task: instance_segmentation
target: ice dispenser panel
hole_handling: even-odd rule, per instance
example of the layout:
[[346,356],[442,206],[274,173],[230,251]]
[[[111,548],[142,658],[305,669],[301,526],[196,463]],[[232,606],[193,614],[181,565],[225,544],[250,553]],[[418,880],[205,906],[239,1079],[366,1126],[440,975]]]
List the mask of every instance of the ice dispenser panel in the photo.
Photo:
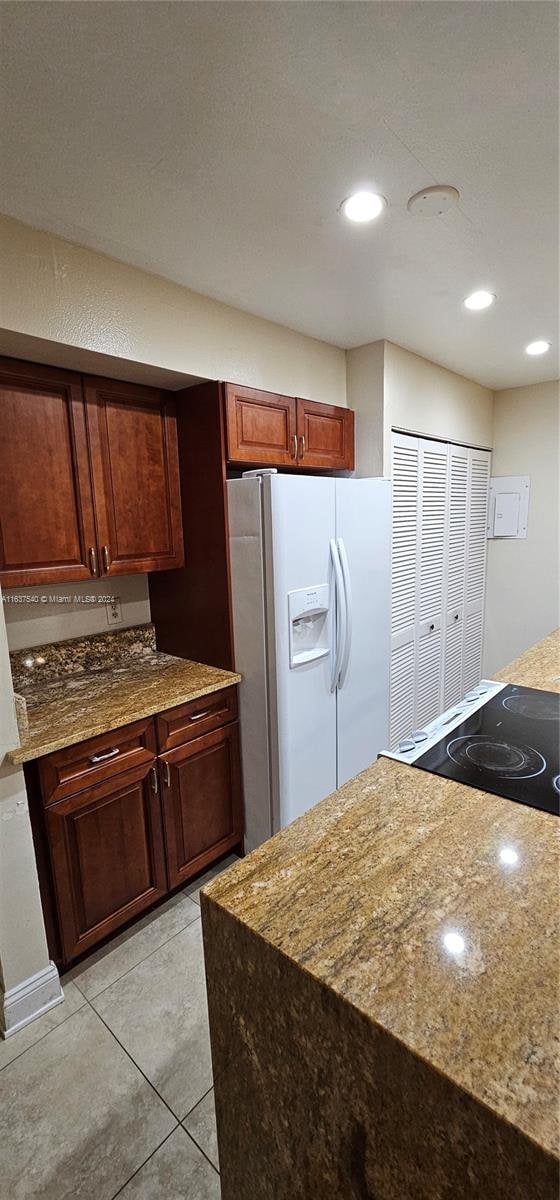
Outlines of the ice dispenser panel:
[[289,611],[289,631],[290,668],[293,668],[327,656],[329,652],[329,584],[295,590],[288,593]]

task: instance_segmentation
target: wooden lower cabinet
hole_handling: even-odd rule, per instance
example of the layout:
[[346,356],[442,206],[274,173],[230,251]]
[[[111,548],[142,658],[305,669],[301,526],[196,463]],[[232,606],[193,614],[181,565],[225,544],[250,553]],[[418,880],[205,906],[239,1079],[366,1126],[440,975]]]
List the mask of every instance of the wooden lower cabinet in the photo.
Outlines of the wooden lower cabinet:
[[128,921],[166,893],[167,883],[156,767],[144,764],[82,791],[47,808],[46,819],[63,957],[67,963]]
[[160,767],[166,852],[170,887],[174,887],[194,875],[215,858],[240,842],[243,834],[239,735],[238,722],[233,723],[194,739],[160,757]]
[[41,894],[50,952],[55,962],[65,966],[234,847],[243,844],[243,819],[236,687],[228,687],[56,752],[25,767]]

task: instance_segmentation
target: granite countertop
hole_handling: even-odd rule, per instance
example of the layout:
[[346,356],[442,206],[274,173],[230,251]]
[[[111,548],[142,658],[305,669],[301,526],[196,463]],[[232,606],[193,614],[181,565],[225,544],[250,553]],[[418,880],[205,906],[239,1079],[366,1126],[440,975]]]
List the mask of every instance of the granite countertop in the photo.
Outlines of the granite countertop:
[[[240,682],[241,677],[236,673],[158,652],[153,641],[148,638],[135,656],[133,646],[129,645],[127,657],[110,655],[112,644],[110,634],[99,640],[105,648],[104,653],[93,655],[88,651],[93,639],[77,639],[38,649],[56,655],[58,673],[43,670],[43,656],[36,651],[18,653],[13,669],[17,671],[17,690],[26,698],[29,735],[20,746],[6,754],[7,761],[18,765],[51,752]],[[26,654],[34,655],[39,667],[25,675]],[[68,659],[70,667],[78,662],[81,669],[64,671],[64,647],[71,647]],[[86,650],[80,658],[80,651],[87,642]]]
[[[557,1154],[558,1078],[559,885],[558,818],[385,758],[383,758],[203,889],[203,904],[226,912],[361,1014],[500,1118],[522,1132],[547,1153]],[[560,639],[557,632],[544,640],[497,676],[502,680],[560,692]],[[467,945],[456,957],[444,950],[443,936],[459,930]],[[504,845],[518,850],[518,862],[507,866],[499,857]]]

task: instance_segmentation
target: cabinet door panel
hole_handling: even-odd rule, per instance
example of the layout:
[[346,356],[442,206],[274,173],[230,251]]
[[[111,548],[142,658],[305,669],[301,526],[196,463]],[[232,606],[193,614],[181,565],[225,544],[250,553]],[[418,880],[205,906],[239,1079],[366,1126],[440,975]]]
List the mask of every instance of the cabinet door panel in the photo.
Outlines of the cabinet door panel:
[[299,399],[297,405],[298,460],[300,466],[327,469],[354,469],[354,411],[345,408]]
[[0,361],[0,584],[11,587],[91,578],[91,548],[96,545],[90,475],[86,438],[84,408],[80,377],[71,373],[9,360]]
[[162,757],[163,809],[169,880],[171,888],[189,878],[220,854],[240,842],[242,835],[241,785],[238,724],[234,723],[194,740]]
[[226,384],[225,390],[228,460],[234,462],[282,465],[296,465],[296,399],[259,390]]
[[159,797],[152,787],[153,772],[146,764],[47,808],[46,816],[64,960],[68,962],[149,906],[167,891]]
[[102,571],[109,574],[174,568],[184,564],[176,421],[172,402],[157,390],[86,377],[85,384],[93,473],[94,491]]

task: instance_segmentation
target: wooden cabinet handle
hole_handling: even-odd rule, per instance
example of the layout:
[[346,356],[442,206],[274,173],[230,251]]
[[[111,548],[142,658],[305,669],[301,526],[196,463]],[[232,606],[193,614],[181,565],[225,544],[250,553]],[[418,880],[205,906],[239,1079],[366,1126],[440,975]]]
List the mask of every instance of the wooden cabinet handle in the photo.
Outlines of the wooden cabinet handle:
[[114,758],[120,754],[120,749],[116,747],[105,753],[100,754],[91,756],[89,760],[91,764],[95,764]]
[[91,546],[89,549],[89,557],[90,571],[92,575],[97,578],[98,574],[97,555],[95,547]]
[[110,549],[108,545],[104,545],[102,548],[102,552],[104,568],[106,573],[108,573],[111,565],[111,560]]

